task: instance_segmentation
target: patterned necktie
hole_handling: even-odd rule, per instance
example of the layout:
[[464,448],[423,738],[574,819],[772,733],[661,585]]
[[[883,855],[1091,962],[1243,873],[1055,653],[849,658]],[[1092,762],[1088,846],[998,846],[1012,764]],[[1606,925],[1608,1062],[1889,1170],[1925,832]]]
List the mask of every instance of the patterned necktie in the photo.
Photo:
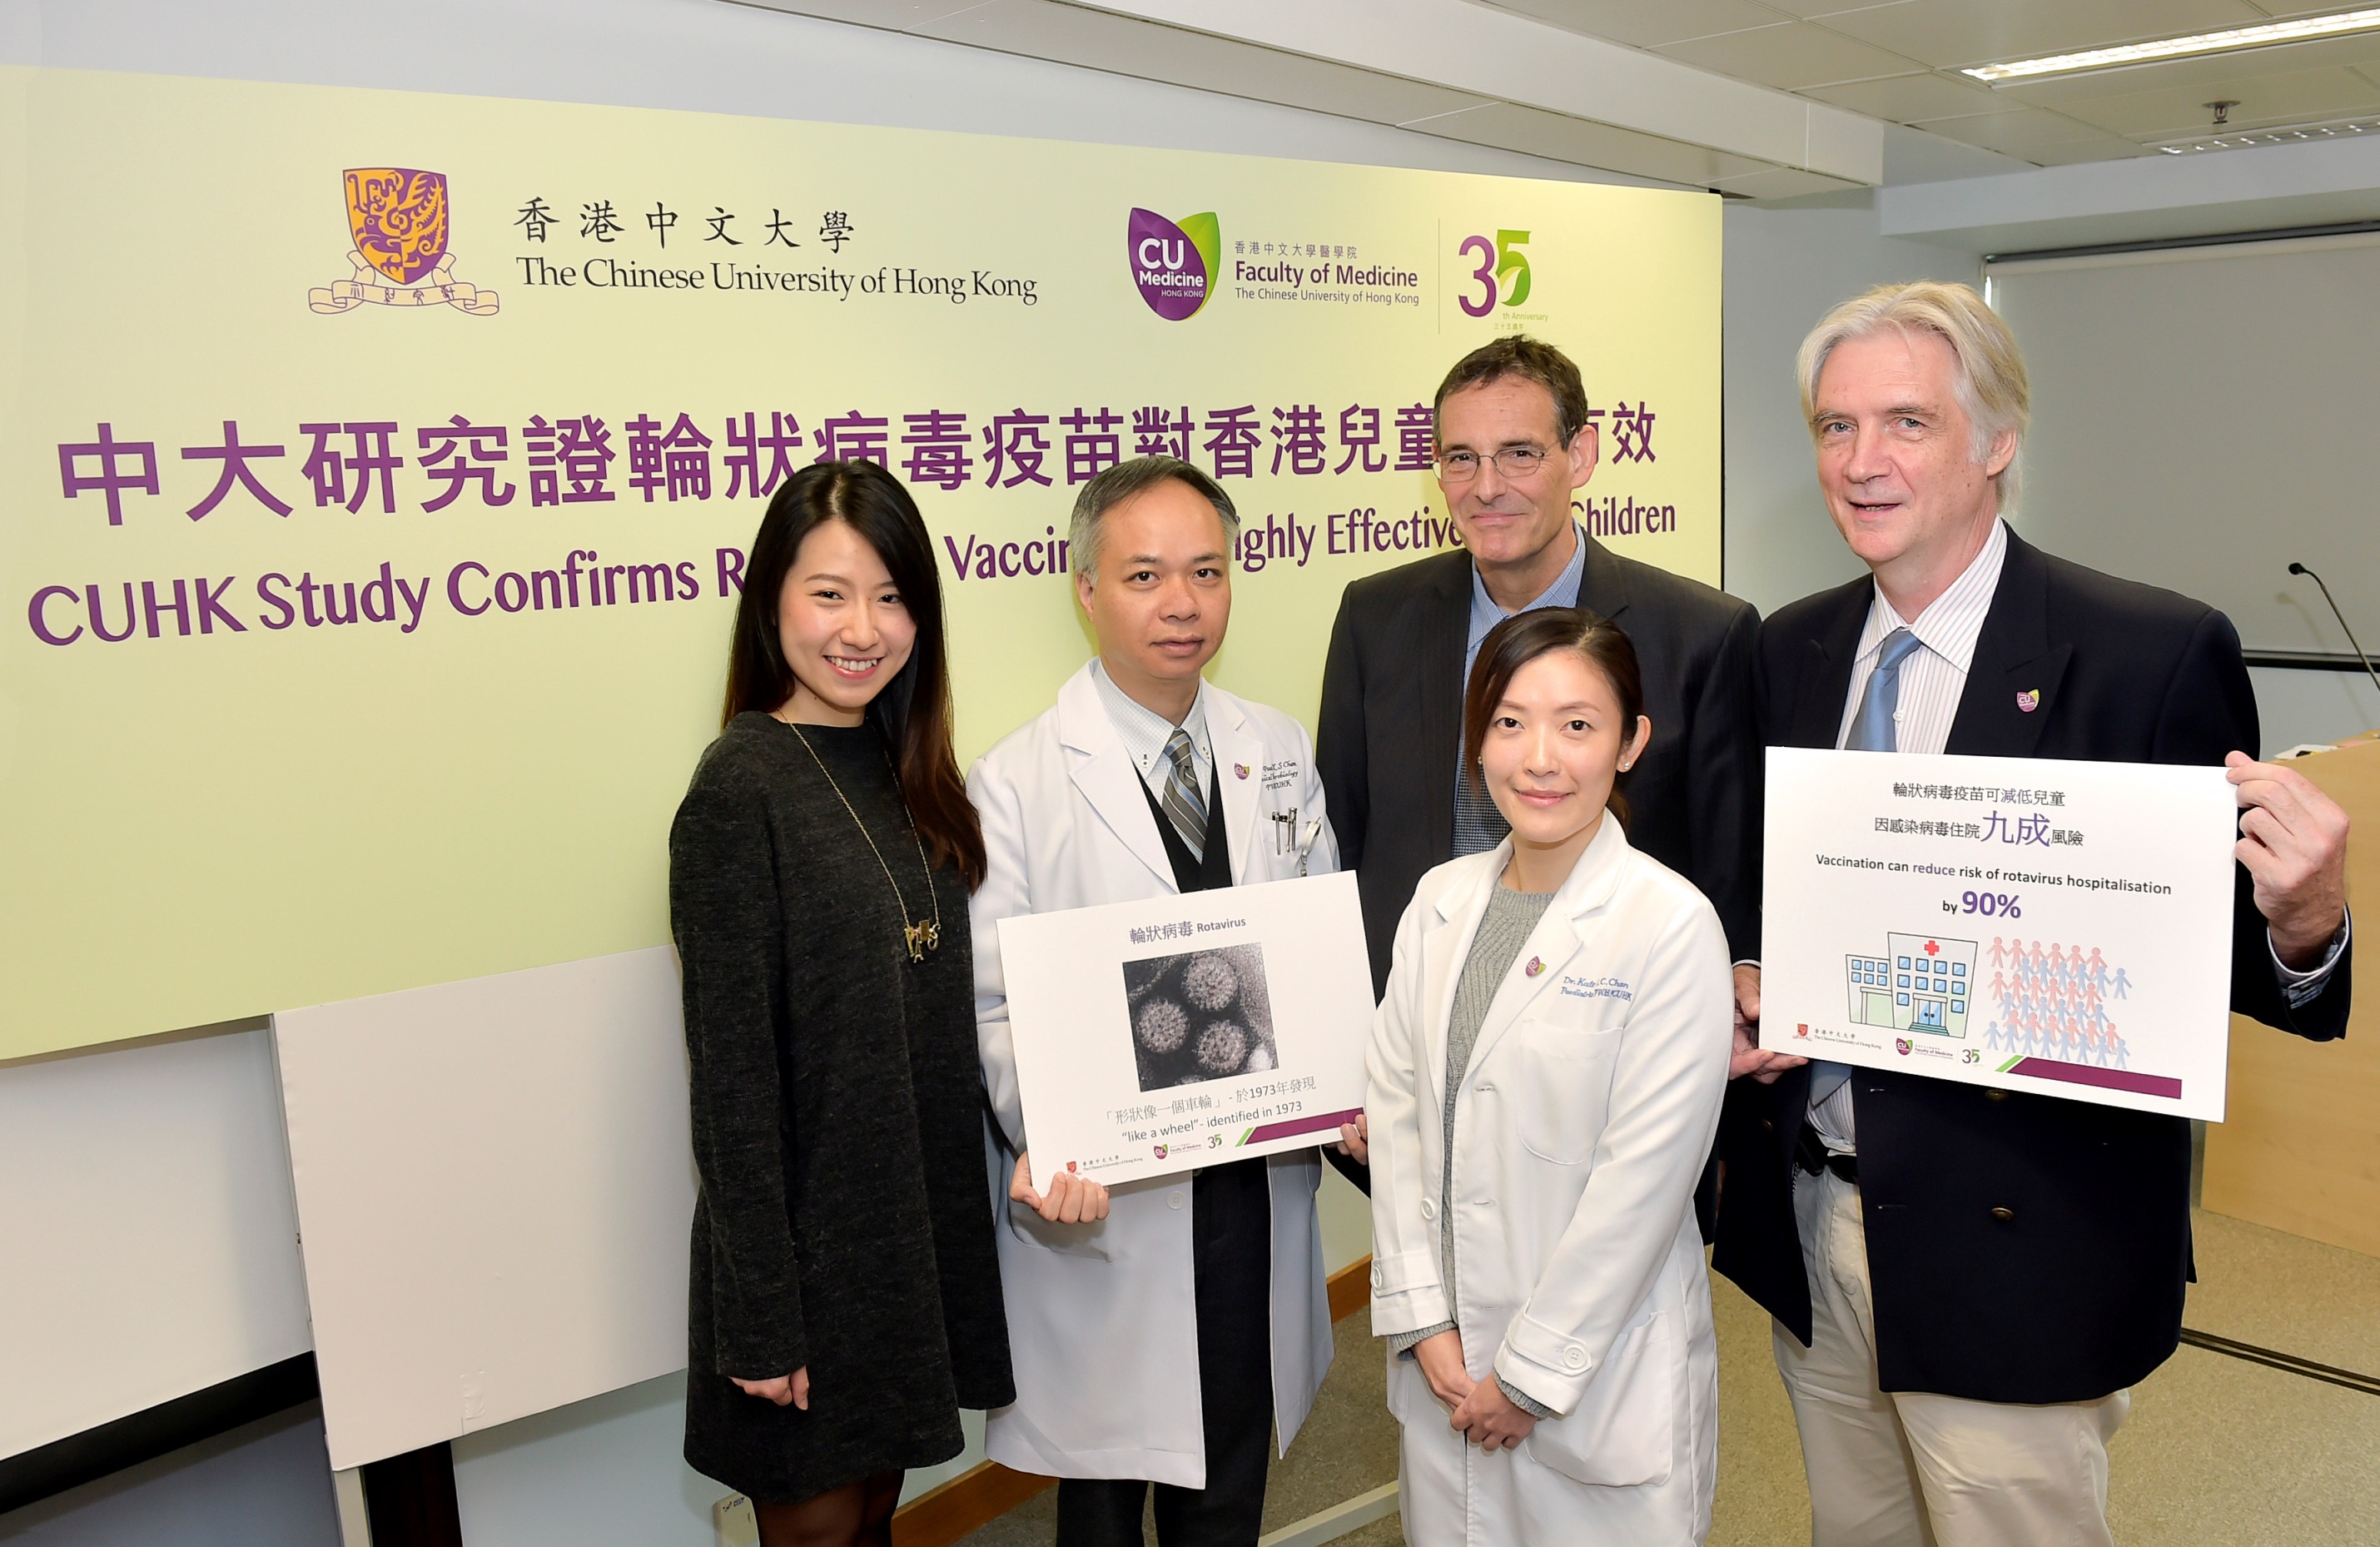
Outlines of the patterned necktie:
[[[1899,668],[1921,642],[1906,627],[1894,629],[1880,644],[1876,666],[1866,685],[1845,743],[1845,749],[1890,752],[1898,750],[1896,715],[1899,693]],[[1808,1103],[1815,1108],[1827,1101],[1847,1081],[1852,1071],[1848,1066],[1826,1061],[1813,1061]]]
[[1202,861],[1208,822],[1204,799],[1197,786],[1192,742],[1186,733],[1177,726],[1166,744],[1165,752],[1169,761],[1169,774],[1160,803],[1194,859]]

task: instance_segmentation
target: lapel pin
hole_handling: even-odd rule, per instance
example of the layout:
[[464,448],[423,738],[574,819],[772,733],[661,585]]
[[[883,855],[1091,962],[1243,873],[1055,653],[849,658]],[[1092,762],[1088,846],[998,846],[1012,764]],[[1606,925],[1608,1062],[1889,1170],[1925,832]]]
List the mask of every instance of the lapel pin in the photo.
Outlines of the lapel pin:
[[1245,781],[1250,776],[1250,767],[1244,763],[1234,763],[1235,776],[1240,780]]
[[1533,956],[1524,968],[1525,975],[1532,978],[1539,975],[1544,969],[1544,964],[1541,958]]
[[2034,712],[2040,704],[2040,693],[2038,689],[2029,689],[2016,693],[2016,702],[2021,712],[2028,713]]

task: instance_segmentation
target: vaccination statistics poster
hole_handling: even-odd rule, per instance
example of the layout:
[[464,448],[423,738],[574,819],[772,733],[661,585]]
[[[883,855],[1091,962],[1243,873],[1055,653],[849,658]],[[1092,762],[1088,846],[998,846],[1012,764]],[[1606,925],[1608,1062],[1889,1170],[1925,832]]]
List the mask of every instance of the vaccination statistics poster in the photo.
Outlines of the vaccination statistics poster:
[[2222,768],[1769,748],[1767,755],[1761,1047],[1807,1057],[2219,1122],[2224,1113],[2234,894],[2235,797]]

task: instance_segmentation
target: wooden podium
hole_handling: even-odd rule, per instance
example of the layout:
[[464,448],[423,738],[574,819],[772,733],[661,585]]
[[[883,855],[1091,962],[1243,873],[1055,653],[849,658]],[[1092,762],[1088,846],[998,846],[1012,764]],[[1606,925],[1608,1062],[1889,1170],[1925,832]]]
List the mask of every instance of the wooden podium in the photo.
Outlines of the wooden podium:
[[[2207,1128],[2201,1203],[2210,1211],[2380,1257],[2380,966],[2374,966],[2369,939],[2358,940],[2358,954],[2366,957],[2345,1041],[2313,1043],[2234,1016],[2229,1048],[2227,1120]],[[2291,763],[2346,810],[2352,822],[2348,858],[2350,905],[2380,906],[2380,739],[2367,737]],[[2366,913],[2355,924],[2361,936],[2380,915]]]

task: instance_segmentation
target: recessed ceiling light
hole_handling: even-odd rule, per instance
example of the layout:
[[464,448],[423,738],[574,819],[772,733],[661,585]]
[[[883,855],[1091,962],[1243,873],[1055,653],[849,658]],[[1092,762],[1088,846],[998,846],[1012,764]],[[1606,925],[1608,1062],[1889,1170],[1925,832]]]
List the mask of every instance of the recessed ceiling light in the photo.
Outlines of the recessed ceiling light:
[[2380,118],[2363,117],[2245,129],[2224,128],[2146,143],[2149,148],[2168,154],[2186,154],[2215,151],[2363,138],[2380,140]]
[[2251,48],[2380,29],[2380,7],[2293,18],[2186,36],[1965,68],[1961,72],[1986,83]]

